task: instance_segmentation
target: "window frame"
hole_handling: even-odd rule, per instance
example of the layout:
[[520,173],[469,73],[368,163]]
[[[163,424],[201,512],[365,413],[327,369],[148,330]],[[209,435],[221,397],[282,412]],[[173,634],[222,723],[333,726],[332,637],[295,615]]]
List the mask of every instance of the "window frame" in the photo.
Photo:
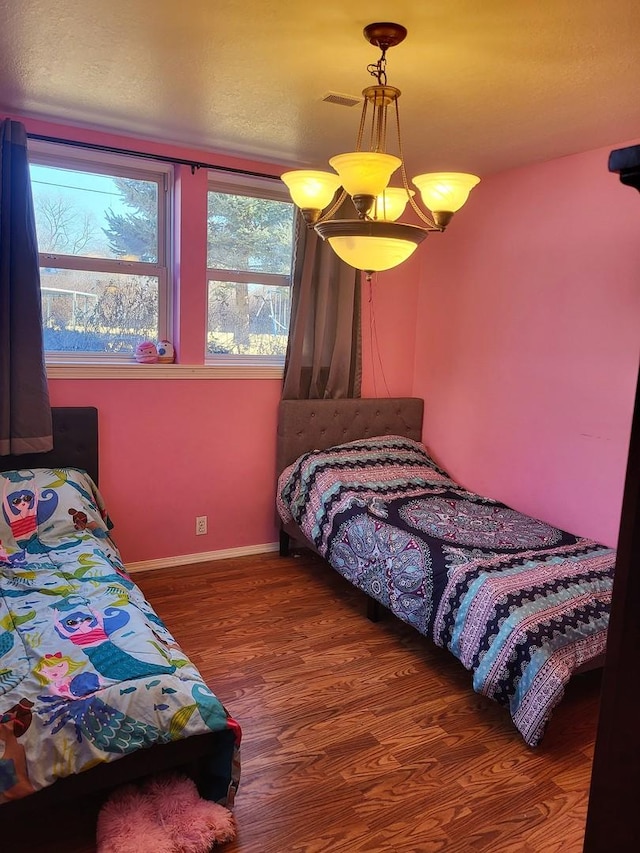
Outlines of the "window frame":
[[209,286],[211,281],[256,284],[268,286],[288,286],[290,291],[293,285],[293,274],[296,224],[294,206],[287,188],[276,176],[271,178],[227,172],[209,171],[207,189],[207,217],[209,206],[209,192],[216,192],[284,202],[291,204],[293,211],[293,220],[291,250],[291,266],[289,275],[236,269],[224,269],[208,266],[208,228],[207,232],[207,248],[206,290],[207,306],[205,313],[205,341],[204,364],[212,367],[227,368],[241,367],[268,370],[273,373],[274,368],[280,376],[284,366],[285,356],[252,355],[211,353],[206,352],[209,330],[208,312]]
[[[42,252],[39,253],[39,268],[46,267],[101,273],[130,274],[156,277],[158,282],[158,339],[172,339],[174,282],[172,273],[174,250],[172,238],[174,217],[174,196],[175,178],[172,164],[128,155],[105,152],[38,140],[28,140],[28,158],[30,164],[110,176],[152,181],[158,185],[157,263]],[[45,350],[46,365],[103,364],[130,364],[136,361],[134,354],[89,351]]]

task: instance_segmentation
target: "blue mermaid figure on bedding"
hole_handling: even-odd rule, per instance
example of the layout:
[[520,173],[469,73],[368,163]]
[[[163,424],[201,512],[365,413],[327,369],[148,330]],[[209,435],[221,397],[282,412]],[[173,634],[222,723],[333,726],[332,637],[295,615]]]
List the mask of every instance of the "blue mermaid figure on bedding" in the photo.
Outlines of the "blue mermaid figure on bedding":
[[[45,522],[52,516],[58,505],[58,496],[54,489],[48,488],[40,490],[35,486],[29,488],[21,483],[28,483],[29,479],[11,472],[7,472],[1,477],[4,481],[2,506],[5,519],[11,529],[13,536],[16,541],[27,539],[36,533],[37,527]],[[9,492],[10,483],[20,486],[16,490]]]
[[[50,488],[39,490],[36,486],[32,489],[22,488],[9,493],[9,480],[4,476],[2,507],[3,514],[15,541],[24,552],[31,554],[41,554],[49,552],[54,549],[42,544],[38,537],[38,527],[48,520],[56,510],[58,503],[58,496],[54,490]],[[55,546],[56,550],[63,550],[73,547],[77,544],[73,542],[59,543]]]
[[46,654],[38,670],[38,680],[48,688],[48,695],[40,695],[42,719],[54,735],[68,724],[73,725],[78,743],[85,739],[103,752],[124,754],[152,744],[168,742],[172,736],[150,723],[136,719],[105,702],[96,692],[105,686],[95,673],[120,683],[132,679],[174,673],[176,668],[169,664],[165,666],[140,660],[117,646],[111,639],[111,634],[130,622],[130,614],[121,608],[110,606],[101,611],[92,607],[77,595],[71,595],[53,605],[55,630],[60,637],[71,642],[87,656],[95,672],[77,671],[83,666],[60,652]]
[[106,678],[116,681],[123,681],[150,676],[174,673],[176,668],[172,665],[162,665],[137,659],[117,646],[110,638],[111,633],[129,622],[130,614],[118,607],[107,607],[102,613],[83,603],[79,603],[73,596],[52,606],[55,616],[55,630],[61,638],[70,640],[74,645],[80,648],[89,659],[95,670]]
[[9,525],[14,539],[18,542],[29,540],[32,536],[37,534],[37,527],[39,523],[52,514],[57,504],[57,495],[52,490],[48,489],[39,496],[38,490],[22,489],[9,493],[9,480],[5,478],[3,490],[3,511],[6,521]]
[[73,725],[78,743],[82,743],[83,737],[103,752],[119,754],[126,754],[156,743],[168,743],[172,738],[170,732],[161,730],[152,724],[136,719],[104,702],[96,695],[71,700],[57,696],[45,695],[37,697],[43,704],[40,713],[45,725],[50,726],[53,736],[69,723]]

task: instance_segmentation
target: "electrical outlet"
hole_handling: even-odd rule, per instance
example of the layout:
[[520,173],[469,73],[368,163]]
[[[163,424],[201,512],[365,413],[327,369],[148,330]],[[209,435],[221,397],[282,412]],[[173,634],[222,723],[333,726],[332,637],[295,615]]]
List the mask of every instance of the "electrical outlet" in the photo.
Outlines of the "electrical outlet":
[[203,535],[207,533],[207,516],[196,517],[196,535]]

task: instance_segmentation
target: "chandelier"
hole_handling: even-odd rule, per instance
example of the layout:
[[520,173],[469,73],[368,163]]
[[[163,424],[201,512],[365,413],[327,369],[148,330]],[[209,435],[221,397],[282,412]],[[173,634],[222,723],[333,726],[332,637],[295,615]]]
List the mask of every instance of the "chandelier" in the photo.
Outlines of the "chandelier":
[[[313,227],[344,262],[367,273],[368,279],[373,272],[392,268],[406,261],[430,231],[444,231],[455,212],[464,205],[472,188],[481,180],[472,174],[447,172],[421,174],[412,179],[430,216],[414,201],[415,191],[410,189],[403,159],[398,106],[400,90],[387,84],[386,65],[387,50],[403,41],[408,31],[401,25],[387,22],[369,24],[364,30],[364,37],[382,52],[378,61],[366,67],[378,83],[363,89],[363,105],[355,151],[336,155],[328,161],[334,171],[300,170],[286,172],[280,177],[288,188],[293,201],[300,210],[308,227]],[[388,111],[395,116],[398,156],[387,152]],[[331,219],[349,194],[358,218],[351,219]],[[405,210],[407,202],[420,219],[422,226],[397,221]],[[399,169],[402,187],[388,187],[391,175]],[[334,197],[341,186],[343,190],[334,202]]]

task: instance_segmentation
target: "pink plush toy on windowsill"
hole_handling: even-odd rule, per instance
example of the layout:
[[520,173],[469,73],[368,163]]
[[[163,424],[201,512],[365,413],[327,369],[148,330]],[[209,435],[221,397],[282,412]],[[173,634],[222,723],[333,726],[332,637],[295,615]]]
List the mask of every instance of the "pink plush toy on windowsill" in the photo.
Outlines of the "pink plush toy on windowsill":
[[136,361],[140,363],[158,363],[158,352],[155,344],[150,341],[142,341],[136,346],[135,355]]

